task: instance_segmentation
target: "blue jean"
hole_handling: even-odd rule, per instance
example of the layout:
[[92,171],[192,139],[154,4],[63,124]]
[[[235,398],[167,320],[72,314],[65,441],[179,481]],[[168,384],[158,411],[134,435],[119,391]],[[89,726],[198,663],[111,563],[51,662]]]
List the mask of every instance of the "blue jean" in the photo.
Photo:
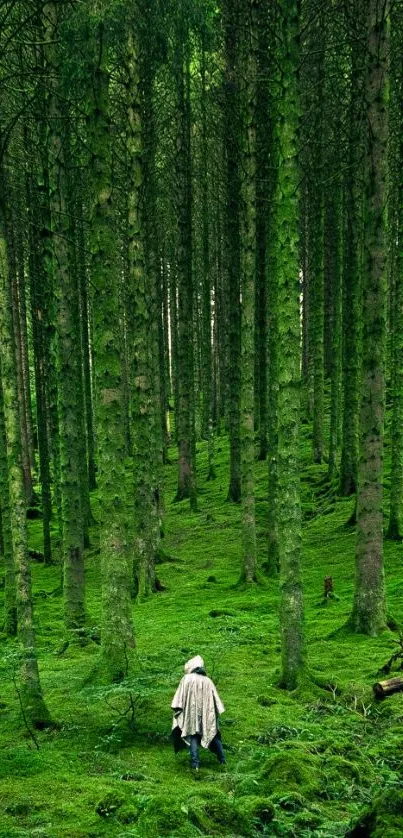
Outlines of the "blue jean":
[[[200,764],[198,749],[201,741],[200,735],[198,734],[190,736],[190,759],[192,768],[198,768]],[[208,748],[214,753],[215,753],[220,764],[225,764],[225,756],[221,739],[216,735],[210,743]]]

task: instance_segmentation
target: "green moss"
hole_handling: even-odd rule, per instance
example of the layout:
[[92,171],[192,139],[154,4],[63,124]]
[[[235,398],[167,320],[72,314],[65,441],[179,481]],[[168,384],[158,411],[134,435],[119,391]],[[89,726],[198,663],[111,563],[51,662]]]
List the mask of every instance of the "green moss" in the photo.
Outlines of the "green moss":
[[286,749],[272,755],[266,762],[262,771],[262,777],[271,791],[277,790],[279,786],[284,790],[295,789],[305,796],[309,797],[317,793],[321,787],[320,768],[320,763],[317,757],[303,749],[288,745]]
[[228,829],[231,833],[241,836],[246,836],[251,835],[251,824],[248,818],[244,813],[244,806],[239,807],[227,796],[215,790],[206,797],[195,797],[190,800],[188,805],[189,819],[197,828],[208,834],[228,834]]
[[383,838],[388,835],[388,838],[397,838],[403,834],[403,793],[401,790],[393,789],[379,796],[373,801],[372,805],[366,808],[348,834],[352,838],[366,838],[366,836],[371,836],[371,838]]
[[138,821],[138,826],[139,834],[145,838],[155,838],[156,835],[160,836],[189,835],[193,834],[190,825],[188,829],[187,811],[178,798],[159,795],[155,795],[150,798]]
[[261,832],[273,820],[275,813],[275,808],[273,804],[268,798],[259,796],[250,796],[244,798],[242,801],[242,812],[250,824],[255,828],[257,832]]

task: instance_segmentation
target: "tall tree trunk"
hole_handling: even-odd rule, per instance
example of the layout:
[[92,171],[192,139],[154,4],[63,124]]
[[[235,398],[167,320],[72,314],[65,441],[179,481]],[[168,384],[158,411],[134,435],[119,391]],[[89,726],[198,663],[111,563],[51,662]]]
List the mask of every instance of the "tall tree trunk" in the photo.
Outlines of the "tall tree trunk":
[[240,418],[241,442],[242,531],[243,555],[241,578],[248,583],[256,581],[256,540],[254,468],[255,454],[254,414],[255,402],[254,388],[255,358],[255,291],[256,269],[256,130],[255,121],[256,99],[256,33],[254,0],[247,0],[243,5],[243,20],[241,20],[244,41],[242,52],[243,62],[241,68],[241,75],[244,81],[241,87],[242,146],[241,169],[241,226],[240,249],[241,285],[241,410]]
[[151,326],[149,310],[149,279],[147,275],[144,250],[144,212],[140,204],[144,178],[144,160],[142,134],[142,120],[138,34],[136,30],[136,23],[133,19],[128,37],[126,57],[126,76],[125,81],[127,100],[128,132],[127,137],[128,167],[128,244],[130,289],[129,298],[132,317],[133,346],[132,351],[132,413],[134,448],[133,453],[134,501],[135,563],[138,597],[143,598],[153,591],[155,579],[152,525],[152,473],[155,445],[151,432],[152,411],[151,362]]
[[[50,145],[51,199],[52,235],[56,305],[57,335],[58,408],[60,437],[60,459],[62,526],[62,544],[65,616],[67,628],[77,629],[85,623],[84,588],[83,511],[81,473],[83,458],[83,403],[79,322],[78,291],[75,273],[72,269],[71,243],[72,233],[70,222],[68,197],[71,187],[67,165],[70,141],[68,121],[69,114],[61,111],[60,103],[62,99],[60,91],[50,86],[48,117],[51,121]],[[48,3],[44,10],[46,50],[45,54],[47,67],[50,77],[54,77],[57,58],[54,47],[60,30],[60,8],[54,3]],[[62,124],[65,132],[62,137]]]
[[403,86],[403,61],[401,48],[403,33],[403,10],[401,5],[395,4],[391,9],[391,66],[396,69],[391,75],[390,107],[391,111],[389,159],[389,236],[389,250],[391,282],[393,288],[392,303],[391,341],[392,395],[391,444],[392,442],[391,468],[390,508],[387,538],[401,540],[403,536],[402,506],[403,502],[403,221],[402,217],[403,195],[403,113],[402,108]]
[[228,321],[229,341],[228,390],[228,411],[230,443],[230,476],[228,500],[238,503],[241,499],[241,456],[240,433],[240,336],[241,332],[240,311],[240,195],[239,150],[240,126],[239,97],[238,56],[237,42],[239,31],[239,19],[238,4],[225,0],[224,5],[225,69],[225,143],[226,165],[226,256],[228,275]]
[[325,223],[327,247],[326,251],[325,268],[327,283],[332,285],[332,307],[331,354],[330,361],[331,383],[330,424],[329,441],[328,477],[331,482],[337,474],[337,463],[339,418],[341,387],[342,320],[342,237],[341,233],[342,215],[342,198],[340,184],[335,183],[332,196],[326,208],[326,219]]
[[21,451],[27,506],[33,505],[34,500],[33,483],[32,479],[28,433],[23,370],[21,324],[21,319],[18,289],[18,277],[16,255],[15,224],[15,219],[11,218],[9,226],[8,246],[13,315],[13,325],[14,347],[16,363],[18,399],[20,408],[19,413],[21,427],[20,434],[22,447]]
[[16,636],[17,630],[16,580],[13,553],[10,500],[7,454],[7,444],[4,411],[3,390],[0,362],[0,501],[1,523],[1,543],[2,557],[4,564],[4,631],[8,637]]
[[85,248],[85,243],[82,202],[79,198],[77,205],[78,216],[77,223],[77,253],[80,315],[81,335],[81,347],[83,363],[83,379],[87,444],[88,482],[89,491],[96,490],[95,440],[94,435],[93,402],[91,368],[90,327],[89,329],[90,313],[88,299],[87,274]]
[[363,217],[363,199],[364,121],[362,103],[364,94],[365,52],[363,46],[365,3],[360,0],[353,14],[346,21],[352,32],[352,55],[351,88],[349,123],[349,165],[346,177],[345,194],[345,217],[343,271],[343,336],[344,340],[343,353],[343,410],[342,445],[340,471],[340,490],[343,497],[356,494],[358,475],[358,422],[361,369],[362,290],[361,265],[362,261]]
[[384,214],[387,144],[387,65],[388,1],[380,5],[378,0],[369,0],[367,7],[367,51],[365,97],[368,133],[366,155],[365,227],[363,271],[363,378],[360,418],[360,451],[357,510],[356,576],[354,601],[351,622],[354,631],[375,635],[385,626],[386,611],[383,564],[383,516],[382,501],[384,402],[385,322],[385,245]]
[[93,71],[93,95],[89,103],[88,134],[92,157],[91,169],[92,203],[89,242],[91,254],[90,267],[91,280],[97,292],[93,295],[94,339],[98,457],[98,483],[100,502],[100,526],[102,601],[103,611],[101,641],[103,661],[110,678],[115,681],[125,676],[128,668],[128,653],[134,642],[131,608],[131,565],[128,553],[125,462],[126,456],[123,415],[124,408],[123,389],[122,356],[116,328],[120,315],[119,290],[113,221],[110,120],[109,105],[109,82],[104,25],[95,18],[96,34],[91,45],[95,59]]
[[298,684],[304,662],[303,621],[303,605],[300,561],[301,539],[301,517],[299,467],[299,427],[301,371],[300,364],[299,244],[298,240],[299,220],[297,145],[299,122],[299,109],[298,70],[300,58],[299,47],[299,3],[295,0],[279,0],[278,62],[277,139],[279,154],[277,177],[275,230],[276,234],[276,267],[278,298],[278,333],[281,337],[281,351],[278,357],[279,390],[278,395],[278,516],[281,596],[280,617],[282,648],[282,686],[291,690]]
[[45,326],[46,308],[43,304],[43,286],[41,291],[40,285],[42,280],[42,287],[46,278],[46,274],[40,270],[42,254],[41,241],[34,219],[39,218],[40,229],[42,229],[43,217],[42,207],[37,200],[37,192],[29,174],[26,176],[26,197],[28,212],[28,234],[29,252],[28,267],[32,330],[32,340],[35,384],[36,406],[36,416],[39,462],[39,478],[41,489],[44,559],[45,564],[52,564],[52,549],[50,528],[52,515],[50,456],[50,440],[48,431],[46,387],[47,381],[47,367]]
[[0,180],[0,308],[1,366],[4,401],[4,410],[6,431],[10,502],[10,511],[13,553],[16,576],[16,591],[18,634],[21,650],[20,681],[19,692],[22,705],[26,718],[37,727],[44,727],[50,723],[50,717],[42,695],[36,651],[32,603],[31,580],[28,550],[28,539],[26,519],[26,505],[22,457],[16,363],[14,351],[13,316],[7,245],[8,218],[5,203],[5,180],[2,172]]
[[178,313],[177,367],[178,399],[176,414],[178,437],[179,462],[177,500],[189,498],[191,509],[197,510],[195,460],[194,338],[193,333],[194,306],[193,301],[192,250],[192,198],[190,128],[190,67],[188,22],[182,5],[176,23],[176,46],[175,77],[177,102],[176,127],[177,132],[176,147],[176,209],[178,221],[177,277],[178,287]]
[[212,271],[211,266],[210,239],[210,215],[208,201],[209,173],[208,160],[208,138],[206,74],[206,54],[205,37],[202,41],[201,70],[201,134],[201,152],[202,226],[202,250],[203,342],[202,352],[203,366],[203,419],[202,423],[203,433],[207,438],[208,444],[208,467],[207,480],[215,479],[214,448],[214,429],[213,425],[214,415],[213,364],[212,325],[211,282]]

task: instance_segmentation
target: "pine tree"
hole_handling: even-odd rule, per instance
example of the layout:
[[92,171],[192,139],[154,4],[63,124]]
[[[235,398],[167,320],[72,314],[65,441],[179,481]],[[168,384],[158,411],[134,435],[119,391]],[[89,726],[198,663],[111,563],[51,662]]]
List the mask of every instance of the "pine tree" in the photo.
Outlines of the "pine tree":
[[401,5],[395,4],[391,9],[391,65],[394,69],[390,79],[390,132],[389,155],[389,206],[388,229],[390,270],[391,278],[391,364],[392,414],[390,430],[392,444],[390,506],[388,529],[388,539],[400,540],[403,536],[402,508],[403,498],[403,267],[403,231],[401,210],[403,203],[403,116],[401,104],[403,96],[403,63],[401,46],[403,34],[403,11]]
[[343,265],[343,368],[342,372],[343,384],[343,410],[342,447],[340,469],[340,490],[342,495],[347,496],[356,494],[358,475],[358,421],[361,372],[362,289],[361,274],[363,227],[363,175],[365,114],[363,108],[364,90],[365,52],[363,46],[365,35],[365,4],[359,0],[353,10],[349,8],[346,24],[351,34],[351,86],[350,99],[348,164],[345,179],[345,221],[343,233],[344,246]]
[[385,326],[385,260],[386,254],[384,213],[387,147],[387,97],[388,3],[381,5],[375,0],[370,0],[367,6],[367,22],[365,100],[368,130],[366,152],[365,226],[363,271],[363,375],[360,417],[360,454],[357,505],[356,573],[354,603],[351,620],[354,631],[375,635],[385,626],[386,612],[383,564],[383,521],[382,498],[383,457]]
[[[67,627],[77,629],[85,623],[84,595],[84,524],[81,474],[85,459],[83,441],[83,394],[82,389],[77,272],[73,263],[73,239],[70,218],[68,196],[72,187],[68,167],[70,155],[69,117],[68,108],[62,109],[63,91],[61,87],[54,89],[51,83],[49,98],[50,140],[50,176],[51,182],[50,205],[51,210],[54,278],[54,290],[56,298],[57,338],[58,406],[60,437],[60,477],[62,521],[62,539],[65,612]],[[46,8],[45,51],[46,69],[51,80],[56,76],[56,63],[59,59],[53,47],[60,30],[60,7],[53,3],[48,3]]]
[[128,33],[126,60],[126,75],[125,84],[127,99],[128,128],[127,141],[129,199],[128,214],[128,232],[129,278],[130,287],[129,296],[132,309],[132,331],[133,337],[132,360],[132,415],[134,444],[133,459],[134,494],[135,559],[138,595],[142,598],[152,592],[155,580],[152,532],[152,482],[153,441],[151,437],[151,352],[149,302],[150,291],[144,253],[144,215],[140,205],[143,180],[142,118],[138,34],[134,15]]
[[241,431],[241,465],[243,554],[242,579],[249,583],[256,580],[256,537],[254,469],[255,452],[254,419],[255,397],[254,393],[255,319],[256,239],[256,128],[255,121],[256,99],[256,11],[254,0],[248,0],[243,5],[241,23],[243,33],[241,77],[243,81],[240,94],[242,127],[241,164],[241,222],[240,253],[241,293],[241,405],[240,427]]
[[130,597],[132,574],[128,551],[127,515],[126,506],[127,493],[125,468],[126,452],[123,417],[124,413],[122,356],[117,327],[120,311],[115,243],[112,191],[111,149],[108,55],[104,20],[101,14],[106,11],[103,5],[91,20],[93,36],[90,45],[90,54],[93,58],[91,90],[88,95],[88,113],[87,128],[91,154],[91,177],[92,199],[89,233],[91,281],[96,290],[92,300],[93,310],[96,394],[96,421],[98,448],[98,482],[100,502],[100,529],[103,620],[102,625],[102,653],[105,666],[112,680],[120,680],[127,672],[129,650],[134,644]]
[[223,6],[225,53],[225,127],[224,131],[226,172],[226,251],[225,256],[228,275],[228,298],[227,319],[229,335],[228,360],[228,394],[230,449],[230,475],[228,499],[236,503],[241,501],[241,458],[240,435],[240,336],[241,332],[240,311],[240,177],[239,167],[240,145],[239,60],[238,55],[239,12],[238,2],[224,1]]
[[0,363],[0,502],[1,524],[1,550],[4,567],[4,630],[8,637],[14,636],[17,632],[16,580],[13,554],[10,501],[8,466],[7,457],[7,444],[4,411],[3,389]]
[[185,0],[181,0],[176,13],[175,24],[175,60],[174,64],[176,107],[176,113],[175,198],[175,206],[177,218],[177,278],[178,300],[177,365],[178,400],[176,406],[176,413],[178,444],[178,481],[177,500],[190,498],[190,505],[193,510],[197,509],[195,462],[194,347],[193,331],[194,315],[194,296],[192,266],[192,187],[191,164],[191,113],[190,90],[190,48],[188,12]]
[[298,215],[298,149],[297,145],[300,107],[298,86],[299,48],[299,3],[282,0],[279,4],[278,49],[277,61],[276,134],[278,153],[277,185],[275,198],[276,270],[278,297],[278,335],[282,345],[278,358],[278,516],[281,602],[280,611],[282,646],[282,685],[292,690],[298,682],[304,663],[303,620],[303,607],[300,562],[301,538],[301,516],[299,472],[300,354],[299,266]]
[[35,726],[42,727],[50,724],[50,717],[42,695],[36,651],[34,626],[26,517],[26,500],[22,460],[21,427],[20,423],[16,365],[14,352],[13,315],[8,255],[8,241],[10,218],[5,200],[7,193],[4,172],[1,172],[0,190],[0,324],[1,366],[7,451],[12,547],[16,577],[17,635],[20,643],[21,655],[19,695],[26,718]]

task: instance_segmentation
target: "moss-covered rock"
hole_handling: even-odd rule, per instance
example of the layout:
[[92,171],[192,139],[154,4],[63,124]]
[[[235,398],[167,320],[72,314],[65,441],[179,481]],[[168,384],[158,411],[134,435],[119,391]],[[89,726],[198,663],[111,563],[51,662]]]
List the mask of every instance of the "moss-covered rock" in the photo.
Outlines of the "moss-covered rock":
[[257,832],[263,831],[267,825],[273,820],[275,813],[275,808],[271,801],[267,797],[251,796],[242,799],[242,804],[241,808],[243,814],[247,819],[251,826],[254,827]]
[[270,799],[272,804],[279,807],[286,812],[298,812],[304,809],[307,804],[306,800],[302,795],[295,791],[279,791],[272,795]]
[[223,794],[215,791],[207,797],[196,797],[192,798],[188,805],[188,816],[190,821],[200,830],[204,833],[209,835],[220,834],[233,834],[239,836],[248,836],[253,835],[253,827],[249,817],[244,811],[244,799],[242,802],[242,807]]
[[326,759],[324,763],[324,772],[327,784],[345,784],[346,782],[353,783],[362,783],[363,779],[361,773],[359,765],[341,757],[337,756],[331,756]]
[[169,797],[160,795],[156,795],[149,799],[138,820],[138,828],[139,834],[145,838],[156,838],[156,836],[182,836],[194,834],[190,827],[187,807],[176,798]]
[[403,792],[397,789],[393,789],[374,799],[372,805],[366,808],[360,816],[355,824],[347,834],[351,838],[387,838],[400,838],[403,834]]
[[318,792],[320,785],[320,762],[318,758],[306,750],[292,745],[275,753],[268,759],[263,768],[261,776],[268,790],[275,791],[282,789],[299,791],[303,796],[310,797]]

